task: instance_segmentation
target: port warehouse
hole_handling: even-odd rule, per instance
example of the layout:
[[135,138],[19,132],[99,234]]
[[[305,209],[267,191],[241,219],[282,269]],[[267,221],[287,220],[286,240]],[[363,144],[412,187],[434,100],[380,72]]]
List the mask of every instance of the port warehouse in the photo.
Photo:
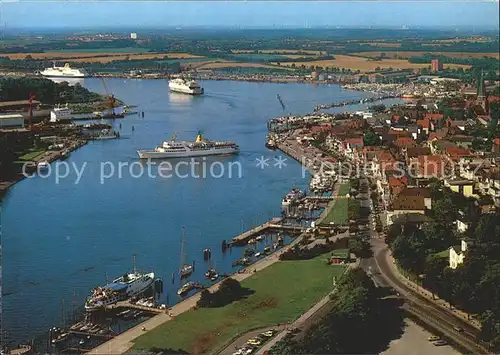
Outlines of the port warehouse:
[[[23,127],[28,124],[29,116],[29,111],[30,105],[29,100],[20,100],[16,101],[6,101],[0,102],[0,117],[8,119],[7,116],[16,115],[20,115],[24,118],[24,122]],[[32,100],[32,122],[36,123],[50,117],[51,106],[42,104],[41,102],[36,100]],[[3,127],[0,125],[3,129],[8,127]],[[15,127],[18,128],[23,128],[21,127]]]
[[17,129],[24,128],[24,121],[25,119],[23,115],[19,114],[0,114],[0,129]]

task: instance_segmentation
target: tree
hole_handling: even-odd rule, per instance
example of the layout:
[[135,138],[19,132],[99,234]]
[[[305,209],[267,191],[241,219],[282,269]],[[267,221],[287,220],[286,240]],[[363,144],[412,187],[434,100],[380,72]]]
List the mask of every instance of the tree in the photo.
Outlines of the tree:
[[379,146],[382,144],[382,140],[381,139],[373,130],[373,129],[370,128],[366,130],[363,137],[364,145],[369,146]]

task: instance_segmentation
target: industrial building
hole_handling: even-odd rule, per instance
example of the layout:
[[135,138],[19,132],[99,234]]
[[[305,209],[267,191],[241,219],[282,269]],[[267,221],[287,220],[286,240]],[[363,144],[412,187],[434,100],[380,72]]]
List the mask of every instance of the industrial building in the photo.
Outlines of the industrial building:
[[0,114],[0,129],[19,129],[24,128],[24,117],[20,114]]

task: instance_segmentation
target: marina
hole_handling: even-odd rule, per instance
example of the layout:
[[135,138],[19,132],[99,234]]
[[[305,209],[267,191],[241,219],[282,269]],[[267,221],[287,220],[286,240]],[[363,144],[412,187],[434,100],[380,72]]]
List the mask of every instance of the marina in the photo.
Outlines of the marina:
[[[237,272],[243,268],[233,269],[232,263],[242,258],[243,248],[228,248],[222,253],[221,243],[255,226],[261,226],[280,213],[282,198],[294,185],[305,191],[309,182],[309,174],[303,179],[300,165],[289,160],[285,171],[274,168],[263,170],[255,168],[256,158],[269,155],[262,138],[266,133],[266,120],[279,115],[282,110],[274,97],[282,84],[214,81],[203,83],[210,95],[180,102],[173,97],[166,100],[164,95],[154,95],[166,85],[160,81],[127,81],[125,86],[122,79],[109,79],[109,89],[124,101],[137,103],[147,114],[145,118],[134,114],[121,121],[121,130],[112,122],[113,129],[129,133],[127,138],[111,140],[105,144],[93,142],[71,153],[65,161],[80,167],[87,161],[87,167],[78,184],[74,183],[76,176],[73,171],[57,185],[52,180],[39,177],[24,180],[10,190],[3,202],[4,226],[4,240],[17,260],[5,257],[5,322],[12,339],[24,340],[31,334],[46,335],[45,330],[60,322],[58,298],[75,298],[75,304],[83,306],[86,297],[93,287],[104,284],[105,275],[120,275],[130,263],[130,255],[136,253],[143,267],[166,280],[179,269],[179,230],[186,225],[188,264],[196,260],[196,267],[190,279],[199,282],[206,279],[205,274],[210,267],[203,259],[203,250],[209,247],[219,275]],[[240,155],[211,157],[207,163],[239,162],[244,172],[244,179],[217,178],[199,179],[151,179],[146,176],[135,179],[126,174],[100,183],[100,162],[110,161],[117,165],[133,157],[136,150],[162,141],[170,127],[187,134],[202,130],[215,139],[234,137],[241,149]],[[309,86],[286,84],[287,89],[305,100],[288,103],[292,112],[305,113],[310,110],[310,101],[324,102],[333,94],[344,92],[335,87],[319,86],[312,93]],[[275,221],[266,225],[269,231],[283,232],[287,243],[292,240],[288,235],[300,233],[306,226]],[[178,302],[177,291],[183,284],[176,276],[175,284],[165,283],[165,291],[157,302],[170,306]],[[103,93],[102,83],[97,79],[85,79],[85,87]],[[262,226],[238,239],[247,241],[264,234]],[[257,241],[258,249],[253,254],[264,253],[267,246],[263,241]],[[61,157],[60,152],[43,158],[49,163]],[[255,98],[267,103],[249,111]],[[214,204],[224,195],[230,208]],[[124,196],[122,192],[132,186],[135,193]],[[31,242],[35,232],[44,243]],[[36,291],[40,298],[36,303],[29,295]],[[52,233],[54,224],[58,225],[58,232]],[[43,309],[38,308],[41,301],[46,305]],[[209,209],[221,213],[208,213]],[[27,317],[34,313],[40,316]],[[20,292],[27,288],[31,292]]]

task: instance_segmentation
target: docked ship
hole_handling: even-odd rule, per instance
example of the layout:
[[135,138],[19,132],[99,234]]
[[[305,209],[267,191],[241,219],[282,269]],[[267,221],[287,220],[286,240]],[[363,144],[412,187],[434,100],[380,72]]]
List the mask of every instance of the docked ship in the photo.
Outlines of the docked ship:
[[289,206],[289,205],[298,201],[305,197],[305,193],[303,191],[296,189],[292,189],[290,193],[289,193],[283,198],[282,202],[282,206],[285,207]]
[[54,62],[53,67],[45,69],[39,73],[44,77],[75,78],[83,78],[88,76],[88,73],[83,69],[76,69],[70,67],[69,63],[67,63],[62,67],[57,67]]
[[137,296],[149,289],[153,284],[155,275],[153,272],[149,273],[140,273],[135,270],[131,273],[128,273],[101,287],[100,286],[96,287],[88,298],[85,304],[85,309],[88,311],[94,311],[124,300]]
[[98,140],[103,140],[116,139],[120,137],[120,133],[109,129],[103,129],[103,130],[93,135],[93,139]]
[[229,141],[222,142],[206,140],[199,131],[194,142],[182,141],[176,141],[176,136],[174,135],[170,141],[165,141],[162,145],[158,146],[153,150],[138,150],[137,152],[140,158],[145,159],[154,159],[177,158],[217,155],[226,155],[239,153],[239,147],[236,143]]
[[169,81],[169,90],[174,92],[187,94],[192,95],[201,95],[204,93],[204,89],[200,85],[199,83],[194,80],[190,79],[177,78]]
[[58,105],[52,109],[50,113],[50,122],[54,123],[62,121],[68,121],[72,119],[72,110],[67,105],[63,106]]

